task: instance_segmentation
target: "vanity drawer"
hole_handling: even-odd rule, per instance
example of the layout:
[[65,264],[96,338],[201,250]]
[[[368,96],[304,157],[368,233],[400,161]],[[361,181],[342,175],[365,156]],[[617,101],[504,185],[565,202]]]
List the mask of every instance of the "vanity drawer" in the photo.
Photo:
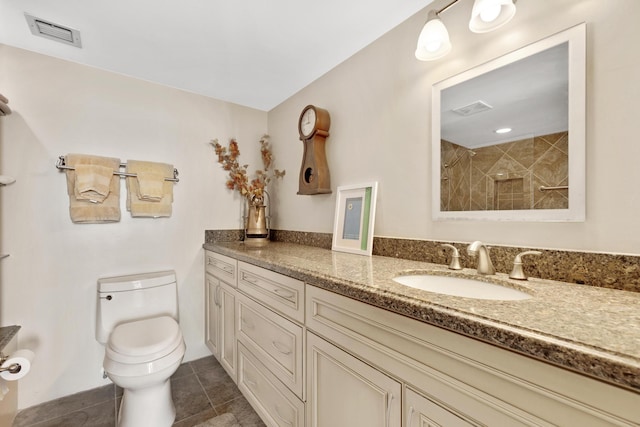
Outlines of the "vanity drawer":
[[272,425],[284,427],[303,427],[305,423],[305,410],[304,403],[300,400],[275,377],[246,347],[238,343],[238,385],[240,389],[268,426]]
[[205,264],[206,272],[224,281],[233,287],[237,287],[237,260],[211,251],[205,251]]
[[240,261],[239,260],[238,265],[239,274],[238,277],[238,286],[242,291],[251,296],[265,305],[300,323],[304,323],[304,282],[278,273]]
[[238,341],[242,343],[254,353],[268,369],[302,400],[303,398],[303,331],[302,327],[267,309],[244,295],[238,295]]

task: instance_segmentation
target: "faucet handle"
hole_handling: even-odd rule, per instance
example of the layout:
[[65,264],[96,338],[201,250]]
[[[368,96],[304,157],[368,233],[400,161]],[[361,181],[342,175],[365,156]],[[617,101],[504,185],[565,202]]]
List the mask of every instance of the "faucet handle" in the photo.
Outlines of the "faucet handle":
[[525,255],[540,255],[543,253],[539,251],[526,251],[516,255],[513,268],[510,274],[509,273],[509,278],[519,280],[527,280],[527,276],[524,273],[522,266],[522,261],[521,257]]
[[454,246],[450,244],[442,244],[443,247],[447,247],[452,249],[452,257],[449,265],[448,268],[452,270],[461,270],[462,268],[460,264],[460,258],[458,249]]

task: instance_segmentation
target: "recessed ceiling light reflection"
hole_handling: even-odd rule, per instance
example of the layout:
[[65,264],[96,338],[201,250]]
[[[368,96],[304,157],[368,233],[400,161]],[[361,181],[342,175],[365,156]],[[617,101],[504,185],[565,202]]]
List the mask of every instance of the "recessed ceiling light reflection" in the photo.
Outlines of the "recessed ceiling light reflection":
[[506,127],[504,128],[496,129],[494,132],[498,134],[503,134],[511,132],[513,130],[510,128]]

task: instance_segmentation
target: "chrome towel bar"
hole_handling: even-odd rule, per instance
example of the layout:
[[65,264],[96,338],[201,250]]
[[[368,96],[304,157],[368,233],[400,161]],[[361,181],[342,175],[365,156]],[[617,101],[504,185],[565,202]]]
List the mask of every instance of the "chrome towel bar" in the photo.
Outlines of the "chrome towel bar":
[[568,190],[569,188],[569,186],[541,186],[537,189],[539,189],[539,191],[543,191],[562,190]]
[[[56,164],[56,168],[63,170],[75,170],[75,168],[65,165],[66,161],[65,156],[59,156],[58,160]],[[164,181],[179,182],[178,174],[179,175],[178,170],[174,168],[173,173],[173,177],[164,177]],[[123,177],[136,177],[137,174],[128,173],[124,172],[114,171],[113,174]],[[121,169],[126,167],[126,163],[121,163],[120,165]]]

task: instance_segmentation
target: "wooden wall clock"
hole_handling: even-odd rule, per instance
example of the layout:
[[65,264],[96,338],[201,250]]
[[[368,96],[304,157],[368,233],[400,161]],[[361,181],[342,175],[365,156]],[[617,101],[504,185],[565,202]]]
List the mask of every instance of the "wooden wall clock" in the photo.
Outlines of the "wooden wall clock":
[[300,139],[303,143],[304,149],[299,179],[299,190],[297,194],[303,195],[324,194],[331,193],[330,180],[330,175],[326,157],[325,148],[326,139],[329,135],[330,121],[330,116],[327,110],[310,105],[308,105],[301,112],[298,125]]

